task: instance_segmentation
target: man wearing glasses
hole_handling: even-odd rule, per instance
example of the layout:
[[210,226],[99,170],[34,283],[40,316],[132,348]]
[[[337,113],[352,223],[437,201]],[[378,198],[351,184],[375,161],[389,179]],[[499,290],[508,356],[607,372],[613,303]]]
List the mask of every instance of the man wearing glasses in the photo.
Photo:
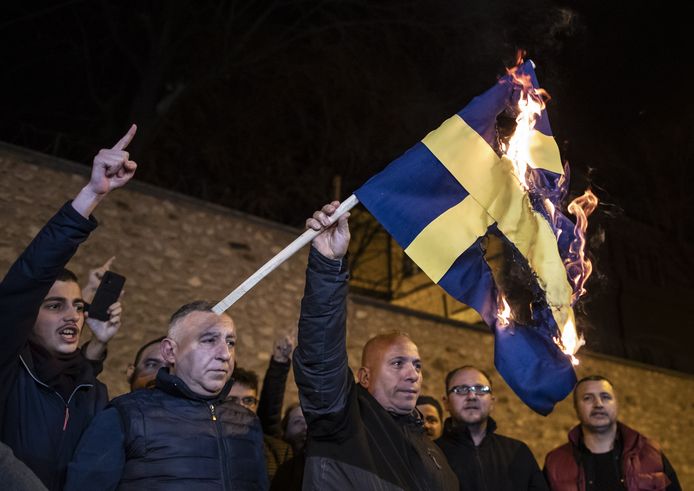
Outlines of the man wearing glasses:
[[445,422],[442,437],[436,441],[446,456],[450,466],[458,476],[460,490],[493,490],[497,491],[512,490],[549,490],[533,454],[524,442],[495,433],[496,424],[490,414],[494,407],[495,398],[493,394],[491,379],[484,371],[472,366],[462,366],[448,373],[446,377],[446,394],[443,399],[445,405],[451,416]]
[[279,466],[292,457],[292,449],[288,443],[279,438],[279,434],[269,432],[273,419],[279,420],[284,392],[284,384],[289,367],[289,363],[287,361],[283,380],[279,387],[273,375],[274,367],[277,363],[274,357],[264,379],[263,395],[259,401],[258,396],[258,375],[253,371],[247,370],[240,367],[235,367],[233,374],[234,383],[231,388],[227,399],[241,406],[258,415],[264,431],[263,437],[266,466],[269,482],[272,480]]

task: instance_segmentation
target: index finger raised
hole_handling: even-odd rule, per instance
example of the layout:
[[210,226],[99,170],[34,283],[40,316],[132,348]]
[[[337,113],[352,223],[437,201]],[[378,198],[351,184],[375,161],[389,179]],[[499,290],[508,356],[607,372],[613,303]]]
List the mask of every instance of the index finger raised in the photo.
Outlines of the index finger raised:
[[111,149],[121,151],[125,149],[132,140],[135,135],[137,130],[137,126],[133,123],[128,131]]

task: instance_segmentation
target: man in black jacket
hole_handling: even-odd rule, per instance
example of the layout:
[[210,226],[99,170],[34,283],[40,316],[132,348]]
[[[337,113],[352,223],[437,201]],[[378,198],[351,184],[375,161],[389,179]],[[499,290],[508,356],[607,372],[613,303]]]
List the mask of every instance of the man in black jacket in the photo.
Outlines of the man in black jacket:
[[164,336],[149,341],[140,347],[135,356],[133,363],[129,364],[126,370],[126,375],[131,391],[142,389],[152,388],[155,386],[156,376],[160,368],[168,366],[162,355],[160,346]]
[[108,398],[105,386],[96,380],[106,343],[116,332],[120,324],[120,306],[115,304],[111,308],[111,319],[105,322],[90,319],[88,323],[93,332],[92,340],[86,348],[77,349],[85,318],[85,303],[75,276],[63,268],[97,224],[91,213],[109,192],[126,184],[134,174],[136,166],[124,149],[133,137],[137,128],[133,125],[126,135],[113,148],[101,150],[94,160],[90,181],[71,202],[66,203],[43,228],[11,267],[0,285],[0,408],[1,438],[50,490],[62,490],[67,465],[82,433],[96,413],[104,407]]
[[490,376],[474,366],[464,366],[451,371],[446,377],[446,394],[444,402],[452,417],[445,421],[443,436],[436,441],[443,451],[450,465],[458,476],[461,491],[519,491],[523,490],[548,491],[547,485],[535,459],[527,445],[521,441],[497,434],[495,422],[490,415],[495,403]]
[[422,382],[421,363],[416,345],[405,334],[395,333],[378,336],[369,341],[364,348],[357,384],[349,367],[346,349],[346,330],[347,262],[344,257],[349,243],[349,232],[346,214],[331,227],[329,216],[335,212],[339,203],[333,202],[315,213],[306,223],[309,228],[322,231],[314,240],[309,257],[304,298],[302,299],[298,346],[294,354],[294,371],[302,406],[308,425],[308,436],[303,490],[379,489],[384,490],[452,490],[458,487],[457,479],[439,449],[425,434],[415,406]]
[[[269,482],[273,479],[278,467],[292,457],[292,450],[288,443],[276,436],[267,433],[264,428],[269,425],[264,422],[259,410],[258,387],[258,376],[255,372],[236,366],[233,376],[234,382],[228,395],[229,399],[257,414],[264,431],[263,437],[265,461]],[[274,394],[279,401],[279,406],[276,410],[276,414],[281,414],[281,406],[284,393],[284,383],[281,388],[282,394]],[[268,394],[265,389],[268,382],[272,385],[273,380],[268,380],[267,374],[264,382],[263,393]],[[268,373],[275,367],[275,361],[273,356]],[[288,371],[289,364],[285,363]]]
[[210,489],[249,490],[266,490],[268,485],[263,452],[262,430],[257,416],[250,410],[228,399],[235,362],[236,328],[230,316],[214,314],[211,303],[197,301],[182,306],[171,318],[168,335],[161,343],[162,354],[169,367],[161,368],[157,375],[155,388],[148,390],[137,390],[114,399],[108,408],[101,412],[86,431],[69,466],[65,491],[91,489],[97,482],[99,490],[203,490]]

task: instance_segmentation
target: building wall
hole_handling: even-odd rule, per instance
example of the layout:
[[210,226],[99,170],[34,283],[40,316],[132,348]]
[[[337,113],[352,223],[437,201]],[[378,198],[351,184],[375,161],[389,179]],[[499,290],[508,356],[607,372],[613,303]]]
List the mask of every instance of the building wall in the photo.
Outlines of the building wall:
[[[127,277],[122,329],[111,343],[102,380],[108,384],[112,397],[128,390],[124,372],[139,346],[149,339],[165,334],[168,316],[181,304],[199,298],[219,300],[297,235],[299,231],[134,182],[113,194],[95,213],[101,225],[79,251],[69,266],[83,279],[89,269],[97,266],[113,255],[118,256],[112,268]],[[567,430],[576,422],[569,399],[562,402],[548,418],[536,415],[519,401],[493,369],[493,337],[486,331],[468,328],[462,324],[419,315],[375,301],[354,296],[349,301],[348,347],[351,367],[357,368],[361,347],[370,336],[396,328],[409,333],[420,348],[424,366],[424,392],[440,397],[443,392],[443,377],[448,370],[462,364],[474,364],[492,373],[497,401],[494,416],[499,424],[500,432],[526,441],[541,463],[547,451],[565,441]],[[694,449],[694,377],[582,353],[578,376],[600,372],[613,380],[619,393],[621,420],[659,441],[679,474],[684,489],[694,489],[694,467],[689,458]],[[86,183],[88,168],[0,144],[0,271],[4,272],[48,218]],[[301,251],[229,309],[239,328],[238,365],[263,373],[269,359],[274,338],[295,330],[303,287],[306,251]],[[296,401],[296,390],[290,377],[287,401]]]

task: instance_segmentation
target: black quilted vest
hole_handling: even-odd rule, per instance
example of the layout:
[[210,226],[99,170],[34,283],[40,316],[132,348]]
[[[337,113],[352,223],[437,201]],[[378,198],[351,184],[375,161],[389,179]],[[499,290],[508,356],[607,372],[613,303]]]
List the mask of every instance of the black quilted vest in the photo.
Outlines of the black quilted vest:
[[110,402],[119,412],[123,423],[125,438],[126,463],[118,490],[260,490],[268,488],[263,451],[262,430],[257,416],[250,411],[225,399],[231,386],[231,381],[217,399],[210,400],[201,398],[189,390],[181,380],[162,369],[157,376],[157,389],[143,389],[117,398]]

